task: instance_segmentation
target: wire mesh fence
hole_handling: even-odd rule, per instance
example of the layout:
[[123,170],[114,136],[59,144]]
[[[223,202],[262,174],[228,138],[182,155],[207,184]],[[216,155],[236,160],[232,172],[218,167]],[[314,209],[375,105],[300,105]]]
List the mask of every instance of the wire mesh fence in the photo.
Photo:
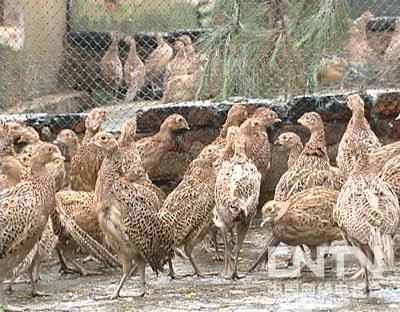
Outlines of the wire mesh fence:
[[5,113],[37,112],[66,113],[81,112],[100,105],[132,105],[136,107],[155,101],[163,103],[187,101],[198,99],[224,99],[234,96],[253,98],[302,95],[326,92],[360,91],[370,88],[395,88],[399,86],[400,30],[400,7],[397,0],[246,0],[62,0],[0,0],[0,106]]

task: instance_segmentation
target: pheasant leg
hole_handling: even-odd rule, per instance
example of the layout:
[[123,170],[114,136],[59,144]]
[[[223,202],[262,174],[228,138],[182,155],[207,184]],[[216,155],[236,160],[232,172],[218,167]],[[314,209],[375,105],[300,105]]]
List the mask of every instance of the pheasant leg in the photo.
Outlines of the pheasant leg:
[[370,290],[369,284],[368,273],[367,267],[364,267],[365,277],[365,287],[364,292],[367,294],[369,294]]
[[232,274],[231,279],[236,280],[242,278],[238,276],[237,272],[238,264],[238,260],[240,252],[241,249],[244,241],[244,239],[248,231],[249,225],[250,224],[246,224],[240,223],[237,226],[237,234],[236,241],[235,252],[234,269]]
[[40,257],[39,252],[36,252],[33,258],[28,271],[31,284],[31,293],[32,297],[47,296],[49,296],[49,294],[44,293],[36,291],[36,283],[34,277],[34,271],[38,263],[40,263]]
[[223,236],[225,252],[224,257],[224,270],[223,272],[224,278],[230,279],[231,278],[232,264],[232,253],[230,244],[228,238],[228,231],[225,227],[221,228],[221,229]]
[[64,257],[60,249],[58,248],[56,248],[56,250],[59,260],[60,264],[60,268],[59,272],[62,274],[74,274],[81,273],[77,270],[75,270],[70,268],[66,265]]
[[173,266],[172,259],[168,259],[169,272],[168,276],[172,279],[175,279],[176,278]]

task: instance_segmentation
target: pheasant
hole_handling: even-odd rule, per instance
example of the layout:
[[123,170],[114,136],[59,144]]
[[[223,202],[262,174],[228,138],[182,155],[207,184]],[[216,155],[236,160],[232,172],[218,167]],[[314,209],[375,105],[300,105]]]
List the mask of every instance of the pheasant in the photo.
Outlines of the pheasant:
[[304,113],[304,115],[297,121],[311,131],[311,137],[304,147],[294,166],[282,175],[276,187],[274,196],[274,200],[281,201],[285,201],[291,196],[296,193],[312,187],[321,186],[337,190],[343,185],[345,178],[330,166],[327,151],[325,137],[324,126],[321,118],[316,112]]
[[77,154],[80,147],[80,143],[79,139],[77,135],[73,130],[67,129],[63,129],[57,136],[53,143],[58,146],[65,160],[64,164],[66,173],[65,182],[65,186],[69,186],[71,177],[71,164],[73,157]]
[[[168,195],[160,211],[160,216],[168,215],[172,218],[175,235],[175,247],[184,246],[185,254],[189,259],[194,270],[194,275],[203,276],[195,262],[192,253],[194,247],[204,239],[212,222],[212,212],[215,204],[214,197],[214,192],[216,175],[214,167],[214,162],[219,158],[221,153],[216,146],[205,147],[198,157],[191,163],[179,185]],[[174,277],[172,262],[170,262],[170,275]]]
[[[40,266],[43,260],[50,258],[52,253],[54,250],[57,243],[57,238],[53,231],[51,221],[50,219],[47,223],[39,240],[25,258],[14,270],[12,279],[7,288],[8,293],[12,291],[12,285],[16,279],[23,273],[27,273],[31,276],[34,272],[36,277],[32,281],[38,281],[39,277]],[[63,157],[58,157],[47,163],[45,166],[48,173],[55,181],[55,192],[59,191],[64,186],[65,170]],[[21,182],[29,180],[31,176],[28,170],[21,165],[14,168],[14,179],[11,186],[14,186]]]
[[[46,169],[46,164],[54,160],[62,157],[57,147],[48,143],[45,143],[35,146],[31,161],[31,170],[30,177],[25,181],[19,183],[15,186],[1,192],[0,223],[0,280],[2,281],[11,275],[14,268],[20,264],[28,254],[39,239],[47,223],[49,215],[54,208],[55,202],[55,181],[48,173]],[[30,277],[32,284],[32,295],[37,295],[32,273]]]
[[260,256],[252,267],[249,272],[253,271],[263,260],[267,261],[272,247],[277,247],[281,241],[292,246],[301,246],[306,245],[310,250],[312,259],[315,260],[316,252],[316,248],[321,245],[342,239],[341,232],[337,226],[333,219],[333,210],[335,207],[338,195],[338,191],[321,187],[315,187],[295,194],[285,201],[270,201],[265,204],[262,209],[263,219],[263,224],[268,223],[272,223],[272,236],[266,245]]
[[[225,147],[226,143],[226,138],[229,127],[234,126],[238,127],[248,118],[248,114],[247,107],[242,104],[234,104],[229,110],[227,114],[226,120],[221,129],[219,136],[207,147],[213,146],[218,147],[217,154],[223,151]],[[210,238],[209,241],[212,241],[215,247],[215,259],[220,260],[220,256],[219,256],[217,236],[218,236],[218,228],[213,224],[211,224],[208,234]],[[212,252],[205,242],[204,247],[207,252]]]
[[136,47],[136,40],[132,37],[126,37],[124,40],[130,47],[129,53],[123,69],[124,69],[124,80],[127,87],[127,92],[125,97],[125,101],[129,102],[134,100],[141,89],[144,85],[145,81],[145,67],[137,52]]
[[157,47],[151,52],[145,60],[146,82],[151,82],[152,85],[162,85],[164,75],[168,64],[173,57],[173,50],[171,46],[165,41],[160,33],[156,33],[155,38],[157,43]]
[[113,88],[112,89],[115,97],[118,91],[118,88],[121,84],[123,77],[123,70],[122,63],[119,56],[119,50],[118,48],[121,37],[120,33],[116,32],[111,32],[110,35],[111,39],[111,43],[102,58],[100,62],[100,67],[104,80],[107,84],[107,87]]
[[140,297],[145,295],[145,267],[147,262],[155,272],[162,270],[163,264],[174,255],[173,242],[174,244],[173,228],[168,216],[161,216],[156,206],[159,199],[155,196],[150,196],[145,187],[121,179],[124,174],[121,165],[121,157],[117,142],[112,135],[105,133],[98,133],[91,141],[96,148],[105,152],[106,156],[102,166],[96,186],[95,194],[97,214],[100,226],[106,237],[108,243],[117,254],[123,266],[123,275],[119,284],[111,299],[117,299],[120,295],[120,291],[127,278],[131,275],[134,261],[141,276],[141,284]]
[[[351,246],[356,247],[372,262],[378,265],[378,269],[383,269],[384,265],[394,266],[393,237],[398,226],[399,221],[400,209],[397,196],[391,187],[379,177],[370,171],[371,164],[367,153],[369,146],[367,142],[363,144],[357,144],[358,152],[354,156],[356,159],[355,165],[339,194],[333,216],[346,240]],[[366,265],[362,263],[362,268],[351,277],[354,279],[364,276],[365,280],[365,291],[369,293],[368,270]]]
[[102,125],[106,118],[106,114],[105,110],[98,108],[94,108],[88,115],[85,121],[86,132],[81,145],[77,152],[71,160],[71,189],[78,191],[93,191],[97,179],[97,175],[104,157],[101,153],[96,153],[90,150],[87,145],[91,138],[100,130]]
[[151,182],[143,166],[143,163],[135,142],[135,138],[137,125],[136,116],[135,118],[130,119],[123,125],[120,136],[118,140],[118,144],[122,155],[122,160],[124,171],[127,172],[127,178],[129,182],[134,182],[141,185],[146,187],[150,190],[154,192],[159,199],[159,208],[160,208],[166,197],[165,193],[159,188]]
[[176,149],[176,137],[179,132],[190,130],[190,128],[185,118],[178,114],[172,114],[166,118],[162,124],[158,133],[150,137],[143,138],[136,142],[137,149],[139,150],[145,171],[149,174],[150,177],[153,176],[154,169],[158,168],[163,157],[167,152]]
[[279,144],[283,146],[289,150],[288,165],[288,169],[292,168],[295,164],[296,161],[299,157],[301,153],[303,148],[303,144],[299,136],[296,134],[292,132],[286,132],[284,133],[283,133],[276,139],[275,144]]
[[[241,134],[239,129],[235,127],[228,128],[228,148],[232,144],[234,150],[234,154],[232,158],[223,162],[218,170],[215,187],[215,196],[214,223],[221,230],[223,235],[225,248],[224,265],[224,274],[225,278],[234,279],[238,279],[237,269],[239,253],[250,224],[256,213],[259,196],[261,181],[261,176],[252,160],[247,155],[248,152],[247,137]],[[232,228],[236,228],[237,234],[235,253],[235,259],[233,269],[231,261],[231,247],[228,241],[228,233]]]
[[162,101],[164,103],[183,101],[193,100],[195,96],[196,88],[197,77],[193,73],[189,75],[189,69],[191,66],[191,62],[186,53],[185,42],[178,39],[175,42],[176,53],[173,59],[167,65],[165,74],[164,79],[164,89]]
[[336,160],[339,168],[343,174],[348,175],[354,167],[355,163],[353,156],[353,151],[349,146],[354,146],[357,150],[357,146],[363,142],[365,143],[370,150],[382,146],[375,134],[371,129],[364,112],[364,103],[360,96],[356,95],[352,95],[347,98],[347,106],[352,112],[352,116],[349,122],[346,130],[338,146],[338,152]]
[[0,158],[0,173],[2,176],[0,187],[0,190],[8,188],[14,186],[20,182],[23,174],[24,174],[25,170],[24,166],[21,163],[15,156],[4,156]]

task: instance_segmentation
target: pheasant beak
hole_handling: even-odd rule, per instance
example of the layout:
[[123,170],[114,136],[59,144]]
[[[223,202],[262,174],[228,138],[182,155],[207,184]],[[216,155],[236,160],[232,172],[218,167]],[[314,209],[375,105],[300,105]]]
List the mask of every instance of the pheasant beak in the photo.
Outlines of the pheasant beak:
[[396,120],[400,120],[400,114],[394,119]]
[[278,123],[283,121],[279,118],[276,118],[274,121],[274,123]]
[[271,221],[271,217],[267,217],[265,218],[264,218],[260,225],[261,228],[265,226],[264,225],[270,222]]
[[190,129],[190,127],[186,121],[183,128],[184,129],[189,131]]

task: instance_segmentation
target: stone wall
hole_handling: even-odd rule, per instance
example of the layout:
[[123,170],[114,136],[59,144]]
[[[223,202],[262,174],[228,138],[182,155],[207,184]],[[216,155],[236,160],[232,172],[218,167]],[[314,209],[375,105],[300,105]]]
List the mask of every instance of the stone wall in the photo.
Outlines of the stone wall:
[[[138,138],[151,135],[157,132],[163,120],[172,113],[182,114],[188,121],[192,130],[182,135],[179,139],[178,149],[165,155],[159,169],[152,177],[155,182],[169,189],[177,184],[191,160],[195,158],[203,146],[213,141],[217,136],[229,109],[235,101],[217,103],[207,102],[199,102],[164,105],[155,105],[135,110],[134,105],[125,107],[127,113],[122,115],[126,118],[118,121],[119,126],[136,112],[138,120]],[[325,123],[326,136],[331,163],[335,164],[337,147],[351,115],[345,104],[346,95],[323,95],[319,96],[299,97],[289,101],[279,100],[241,100],[240,103],[248,104],[250,111],[260,106],[268,106],[276,110],[283,122],[268,131],[271,144],[284,131],[294,131],[300,135],[304,143],[308,140],[309,132],[295,121],[304,113],[310,111],[316,111],[320,113]],[[389,143],[400,139],[400,121],[394,121],[395,117],[400,113],[400,91],[369,91],[362,95],[366,104],[366,115],[370,122],[373,129],[384,143]],[[82,134],[84,130],[84,114],[50,115],[41,114],[39,115],[19,115],[18,118],[39,129],[44,126],[48,126],[55,135],[62,128],[71,128]],[[287,154],[280,146],[272,145],[272,162],[270,176],[262,191],[264,201],[272,196],[276,184],[279,178],[287,168],[286,162]],[[17,116],[2,116],[8,119],[15,119]],[[114,120],[111,112],[110,119]]]

